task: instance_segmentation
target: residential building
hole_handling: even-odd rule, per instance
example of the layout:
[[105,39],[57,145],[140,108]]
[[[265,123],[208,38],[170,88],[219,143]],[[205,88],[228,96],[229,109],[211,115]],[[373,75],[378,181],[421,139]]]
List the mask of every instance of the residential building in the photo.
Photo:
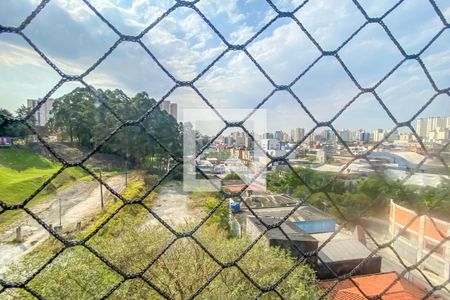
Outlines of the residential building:
[[264,139],[274,139],[274,134],[269,132],[265,133],[264,133],[262,137]]
[[[341,129],[343,130],[339,130],[338,133],[341,138],[344,142],[348,142],[352,141],[351,135],[351,131],[346,129]],[[336,142],[339,142],[338,138],[337,140],[336,138]]]
[[175,103],[170,103],[170,113],[175,120],[178,120],[177,113],[178,109],[177,111],[177,104]]
[[170,113],[170,106],[171,102],[169,101],[163,101],[161,105],[161,108],[162,110],[168,112],[166,113]]
[[317,153],[316,156],[318,163],[322,164],[326,163],[327,156],[326,151],[325,151],[321,149],[320,149],[315,153]]
[[177,105],[176,103],[172,103],[169,101],[163,101],[161,104],[161,110],[165,111],[169,114],[176,120],[178,120],[178,116],[177,114],[178,112]]
[[400,277],[396,272],[387,272],[385,273],[381,273],[368,275],[352,276],[351,279],[346,279],[339,281],[336,285],[336,280],[331,280],[321,281],[319,284],[320,288],[326,291],[329,291],[330,299],[335,300],[342,300],[346,299],[359,300],[372,299],[395,300],[401,299],[405,300],[436,299],[432,296],[428,296],[426,291],[422,288],[405,279],[404,277]]
[[450,129],[450,116],[445,117],[434,117],[420,118],[416,120],[416,131],[420,137],[426,140],[426,141],[447,140],[449,139],[448,133]]
[[277,130],[279,131],[275,131],[274,135],[274,139],[276,139],[280,141],[282,141],[283,133],[284,132]]
[[279,140],[275,139],[262,139],[261,142],[261,146],[263,149],[264,150],[280,150],[281,148],[281,144]]
[[[402,259],[411,264],[413,264],[419,261],[432,250],[434,250],[430,256],[419,265],[420,269],[425,269],[434,273],[443,280],[450,280],[450,245],[448,242],[439,246],[446,236],[450,236],[450,223],[445,221],[423,215],[419,216],[416,212],[401,206],[391,201],[390,206],[390,221],[389,232],[392,238],[400,233],[393,246],[395,250],[401,253]],[[402,232],[404,228],[407,228]]]
[[372,137],[373,141],[373,142],[377,143],[383,140],[385,136],[385,130],[383,129],[376,129],[373,133]]
[[[49,98],[43,103],[41,105],[36,111],[34,114],[34,119],[36,127],[37,126],[45,126],[51,118],[52,116],[52,112],[54,101],[55,100]],[[35,100],[33,99],[28,99],[27,102],[27,106],[30,110],[35,108],[39,103],[42,99]]]
[[370,133],[366,132],[366,131],[361,129],[359,132],[359,134],[358,141],[361,142],[368,142],[370,139]]
[[373,274],[381,271],[381,262],[382,258],[379,256],[371,256],[371,252],[364,244],[357,240],[352,238],[334,238],[328,241],[329,235],[324,236],[312,234],[314,238],[319,239],[319,247],[323,246],[318,254],[319,258],[317,268],[317,276],[321,279],[326,279],[335,278],[335,274],[339,276],[347,274],[353,271],[353,275]]
[[301,141],[304,138],[305,134],[305,129],[303,128],[296,128],[291,130],[291,141],[295,143],[297,143]]
[[320,140],[323,142],[332,142],[335,137],[334,133],[330,130],[325,130],[320,133]]
[[399,136],[399,140],[402,142],[410,142],[414,141],[414,135],[410,133],[401,133]]
[[415,129],[418,135],[422,138],[426,138],[427,132],[427,124],[426,119],[422,118],[420,118],[416,120],[416,127]]
[[[253,140],[249,135],[245,134],[244,135],[244,147],[247,149],[252,149],[254,145],[254,141]],[[253,137],[254,138],[255,138],[254,133],[251,133]]]
[[[319,279],[326,279],[347,274],[358,266],[354,274],[366,274],[380,272],[381,262],[381,256],[370,256],[370,250],[360,241],[341,233],[335,233],[336,221],[332,216],[310,205],[296,206],[298,200],[283,194],[260,193],[254,190],[244,195],[246,206],[241,208],[239,199],[230,200],[230,206],[236,208],[230,218],[230,223],[234,230],[240,236],[247,234],[253,239],[264,233],[263,241],[269,246],[281,246],[298,258],[304,258],[304,253],[319,250],[317,254],[309,257],[308,261],[316,271]],[[279,227],[266,231],[265,227],[258,219],[269,225],[274,225],[285,219],[289,215],[287,220]],[[252,213],[248,210],[247,205],[252,208]],[[334,239],[329,240],[332,234]]]
[[[250,237],[253,240],[257,239],[260,235],[264,233],[264,235],[261,240],[266,243],[267,246],[274,246],[281,247],[287,250],[295,257],[303,258],[305,253],[312,252],[318,248],[318,241],[309,234],[306,233],[292,222],[288,220],[284,221],[279,228],[274,228],[266,232],[266,228],[255,216],[249,216],[246,220],[245,231]],[[273,225],[281,222],[282,218],[262,217],[258,218],[267,225]],[[311,257],[309,262],[315,265],[317,257]]]
[[[389,142],[393,142],[398,140],[400,139],[400,135],[398,131],[399,130],[397,130],[393,131],[387,138],[388,143]],[[390,132],[389,130],[387,133],[386,131],[386,134]]]

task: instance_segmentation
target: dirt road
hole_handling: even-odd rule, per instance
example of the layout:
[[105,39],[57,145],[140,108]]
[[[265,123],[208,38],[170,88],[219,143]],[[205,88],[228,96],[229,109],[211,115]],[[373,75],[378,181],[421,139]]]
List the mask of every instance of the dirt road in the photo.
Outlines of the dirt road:
[[[153,205],[153,210],[165,221],[170,225],[176,227],[192,220],[200,218],[203,214],[203,211],[199,208],[191,208],[190,205],[191,201],[187,193],[183,191],[182,186],[176,183],[171,183],[162,187]],[[155,225],[158,221],[152,217],[150,223]]]
[[[42,204],[37,205],[31,209],[35,213],[47,223],[56,226],[60,226],[60,220],[63,228],[74,228],[76,224],[96,214],[101,208],[100,186],[98,182],[92,181],[79,181],[74,185],[57,193],[54,198]],[[25,215],[17,220],[4,232],[0,233],[0,273],[3,273],[4,267],[8,264],[18,260],[20,257],[33,249],[48,238],[49,233],[29,216]],[[120,175],[106,179],[106,183],[119,193],[123,191],[125,187],[125,181],[124,176]],[[23,238],[23,242],[19,243],[13,242],[16,232],[17,226],[21,226]],[[111,195],[109,191],[103,187],[103,194],[105,201]]]

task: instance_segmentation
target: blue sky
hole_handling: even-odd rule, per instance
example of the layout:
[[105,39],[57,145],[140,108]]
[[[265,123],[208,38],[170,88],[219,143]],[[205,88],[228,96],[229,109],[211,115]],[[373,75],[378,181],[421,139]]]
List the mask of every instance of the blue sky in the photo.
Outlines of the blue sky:
[[[52,0],[23,32],[66,74],[81,74],[109,49],[117,39],[117,35],[96,17],[81,0]],[[227,48],[199,15],[187,7],[176,10],[143,37],[142,42],[168,71],[179,80],[192,80]],[[60,80],[60,76],[43,61],[20,36],[2,33],[0,37],[0,107],[14,110],[29,98],[41,98]],[[272,86],[253,63],[243,52],[233,51],[226,54],[205,74],[194,85],[217,109],[242,108],[253,108],[273,90]],[[275,82],[282,85],[291,82],[319,57],[320,52],[292,19],[281,18],[275,21],[247,47],[248,51]],[[130,95],[140,91],[146,91],[158,100],[175,84],[137,43],[124,42],[85,79],[87,83],[99,88],[121,89]],[[302,77],[293,85],[292,90],[319,121],[327,121],[358,93],[358,89],[334,57],[323,57]],[[369,87],[376,83],[401,60],[402,56],[379,24],[369,24],[339,51],[339,55],[362,86]],[[296,17],[324,50],[334,50],[363,24],[365,19],[351,0],[311,0],[296,13]],[[228,42],[235,44],[244,43],[277,15],[264,0],[201,0],[196,5]],[[435,92],[417,61],[407,61],[375,90],[399,121],[407,121]],[[383,20],[408,54],[417,54],[444,26],[427,0],[406,0]],[[143,0],[89,0],[123,34],[136,35],[175,3],[168,0],[151,1]],[[365,95],[359,98],[333,123],[339,128],[358,129],[390,128],[394,126],[373,96]],[[281,91],[274,94],[263,106],[268,112],[268,128],[288,130],[295,127],[311,128],[312,122],[289,92]],[[421,56],[440,90],[450,88],[450,30],[445,30]],[[0,24],[4,26],[16,26],[39,4],[38,0],[1,0],[0,5]],[[200,98],[191,88],[179,88],[167,100],[179,103],[179,108],[207,108]],[[391,0],[360,0],[361,4],[369,16],[379,17],[396,2]],[[450,115],[450,96],[444,95],[439,97],[420,116]],[[297,0],[272,1],[281,10],[290,11],[302,2]],[[438,0],[437,4],[447,20],[450,20],[450,1]],[[59,96],[71,90],[75,85],[67,84],[58,89],[54,96]]]

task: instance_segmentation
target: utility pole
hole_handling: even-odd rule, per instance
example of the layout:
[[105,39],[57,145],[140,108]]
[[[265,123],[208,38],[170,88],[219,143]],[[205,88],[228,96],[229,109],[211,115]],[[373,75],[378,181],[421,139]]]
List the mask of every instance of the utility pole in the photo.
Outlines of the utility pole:
[[128,144],[127,147],[126,153],[125,164],[125,187],[127,187],[128,183]]
[[60,197],[58,197],[59,203],[59,227],[62,228],[62,202]]
[[125,161],[125,187],[127,187],[128,183],[128,167],[127,158]]
[[104,207],[103,191],[102,178],[102,171],[100,167],[99,172],[100,184],[100,188],[101,204],[101,208],[103,211]]

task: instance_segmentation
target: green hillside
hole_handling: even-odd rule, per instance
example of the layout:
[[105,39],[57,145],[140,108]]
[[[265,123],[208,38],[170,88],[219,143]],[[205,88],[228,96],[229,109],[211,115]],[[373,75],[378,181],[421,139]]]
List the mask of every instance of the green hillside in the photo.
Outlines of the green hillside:
[[[15,147],[11,148],[0,149],[0,200],[10,204],[19,204],[36,190],[55,173],[59,170],[60,166],[54,163],[40,155],[26,148],[21,148]],[[57,177],[45,191],[39,195],[41,197],[50,191],[56,189],[69,182],[71,182],[86,175],[81,169],[72,168],[65,171]]]

